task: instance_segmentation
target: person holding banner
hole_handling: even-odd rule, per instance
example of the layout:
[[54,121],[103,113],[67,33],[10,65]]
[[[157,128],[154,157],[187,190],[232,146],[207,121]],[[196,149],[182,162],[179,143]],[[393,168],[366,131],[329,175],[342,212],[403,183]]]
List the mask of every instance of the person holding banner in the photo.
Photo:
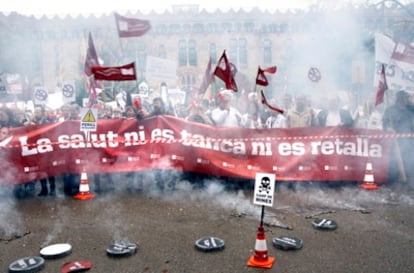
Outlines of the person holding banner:
[[317,114],[318,124],[320,126],[342,126],[348,128],[354,127],[354,120],[349,110],[344,107],[340,104],[340,99],[337,95],[328,99],[328,104],[326,108],[325,107]]
[[22,126],[23,124],[19,122],[18,121],[15,117],[15,113],[10,109],[7,107],[4,106],[0,108],[0,127],[12,127],[10,128]]
[[152,108],[151,112],[147,115],[145,117],[147,118],[156,116],[161,115],[170,115],[175,116],[175,114],[168,110],[165,104],[165,103],[161,97],[155,97],[153,100],[152,104]]
[[308,106],[306,98],[304,94],[298,94],[295,99],[294,106],[288,110],[286,115],[287,123],[287,128],[300,127],[309,127],[317,125],[317,121],[315,112],[312,108]]
[[256,100],[249,100],[247,106],[247,113],[243,114],[241,120],[240,125],[245,128],[256,129],[262,129],[263,125],[261,120],[260,109],[259,105]]
[[240,127],[241,117],[242,117],[239,111],[235,107],[231,106],[231,102],[233,97],[232,90],[222,90],[217,94],[218,102],[218,106],[212,110],[211,115],[213,121],[216,126],[223,127]]
[[207,110],[203,106],[203,104],[192,103],[189,107],[190,108],[189,111],[188,115],[185,118],[186,120],[200,123],[208,125],[214,125],[214,124],[210,117],[206,114]]
[[[4,106],[0,108],[0,128],[7,128],[9,133],[10,133],[10,129],[13,128],[23,126],[23,124],[21,123],[16,119],[15,112],[11,109],[5,106]],[[35,185],[32,181],[27,183],[21,184],[16,185],[14,189],[14,194],[17,198],[21,198],[33,195],[35,191]],[[7,129],[3,129],[4,133]],[[9,136],[10,135],[6,136],[5,137],[5,138]]]
[[[39,192],[38,196],[47,196],[49,193],[52,197],[56,195],[56,184],[55,182],[56,180],[54,176],[51,176],[51,177],[40,179],[41,189],[40,194]],[[49,123],[53,122],[53,120],[49,120],[46,115],[46,110],[41,106],[35,106],[33,116],[29,123],[29,125],[40,125]],[[49,185],[49,190],[48,187],[48,183]],[[49,191],[50,188],[50,193]]]
[[[395,95],[395,103],[392,105],[386,108],[382,118],[383,130],[386,131],[401,134],[414,133],[414,107],[410,100],[410,94],[403,90],[399,90]],[[411,150],[414,145],[414,137],[407,137],[398,137],[394,149],[395,153],[392,158],[391,156],[389,174],[389,181],[393,182],[399,179],[406,181],[411,189],[414,189],[414,158],[412,157]]]
[[[64,194],[67,196],[72,196],[76,195],[79,191],[80,180],[81,176],[79,173],[66,173],[62,175],[63,185]],[[66,104],[61,107],[61,114],[59,118],[58,119],[59,122],[62,122],[72,120],[79,120],[80,118],[80,110],[78,105]]]
[[383,130],[388,131],[399,133],[405,133],[414,132],[413,113],[413,107],[410,101],[410,95],[406,92],[400,89],[395,95],[395,103],[385,109],[382,120],[383,124]]
[[269,110],[269,116],[266,120],[265,123],[265,128],[269,129],[276,128],[287,128],[286,118],[282,113],[275,111]]

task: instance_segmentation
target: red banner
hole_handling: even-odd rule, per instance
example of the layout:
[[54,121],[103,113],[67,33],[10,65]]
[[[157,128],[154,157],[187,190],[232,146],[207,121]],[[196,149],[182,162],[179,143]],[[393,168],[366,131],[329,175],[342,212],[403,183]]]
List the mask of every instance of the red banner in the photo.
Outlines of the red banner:
[[260,130],[240,128],[221,128],[190,122],[170,116],[160,116],[139,121],[131,119],[98,120],[97,132],[90,132],[90,140],[86,140],[84,132],[80,131],[79,121],[67,121],[59,123],[21,127],[13,129],[12,138],[1,142],[0,152],[3,159],[3,170],[0,184],[14,184],[66,173],[80,173],[83,169],[90,173],[136,171],[154,169],[172,169],[216,175],[254,179],[257,172],[274,173],[277,181],[363,181],[368,160],[372,163],[375,182],[386,182],[391,143],[393,139],[381,131],[373,130],[346,129],[337,127],[313,128],[266,129]]
[[150,22],[147,20],[143,20],[135,18],[130,18],[114,13],[115,17],[117,29],[118,31],[119,37],[123,38],[126,37],[138,37],[143,35],[150,30],[151,26]]
[[121,81],[136,80],[136,75],[135,64],[134,62],[121,66],[108,67],[96,66],[92,67],[92,73],[94,74],[94,78],[97,80],[116,81]]

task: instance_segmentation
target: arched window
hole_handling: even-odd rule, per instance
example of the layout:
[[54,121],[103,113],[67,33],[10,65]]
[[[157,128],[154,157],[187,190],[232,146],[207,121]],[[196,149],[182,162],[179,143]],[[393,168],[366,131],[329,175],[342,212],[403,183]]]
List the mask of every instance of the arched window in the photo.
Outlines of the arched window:
[[180,40],[179,43],[179,66],[186,66],[187,64],[187,41],[185,40]]
[[162,45],[159,45],[158,53],[158,57],[166,59],[165,58],[167,57],[165,45],[161,44]]
[[196,44],[195,40],[190,40],[188,44],[189,44],[188,49],[189,65],[192,66],[197,66],[197,55]]
[[171,26],[170,24],[169,30],[170,34],[179,34],[181,31],[181,26],[178,24],[172,24]]
[[263,42],[263,63],[266,64],[271,64],[272,62],[272,43],[270,39],[265,39]]
[[246,22],[244,25],[245,27],[245,31],[248,32],[253,32],[254,30],[254,23],[250,22]]
[[193,33],[197,33],[199,34],[204,32],[204,25],[199,23],[197,23],[193,25]]
[[209,55],[213,62],[216,60],[217,60],[217,51],[216,44],[214,43],[210,43],[209,46]]
[[245,38],[241,38],[239,39],[238,50],[238,60],[240,64],[247,65],[247,40]]
[[217,24],[215,23],[208,23],[206,27],[206,31],[209,33],[216,33],[217,31]]
[[241,38],[237,39],[234,38],[230,40],[230,45],[228,55],[229,61],[230,61],[237,66],[238,65],[247,65],[248,60],[247,59],[247,41],[245,38]]
[[179,66],[186,66],[188,65],[193,66],[197,66],[197,52],[196,41],[194,40],[188,40],[190,41],[184,40],[180,40],[179,43]]
[[233,38],[231,39],[230,40],[230,44],[229,49],[227,53],[228,58],[232,61],[235,62],[236,62],[238,58],[237,59],[238,53],[238,46],[237,39]]

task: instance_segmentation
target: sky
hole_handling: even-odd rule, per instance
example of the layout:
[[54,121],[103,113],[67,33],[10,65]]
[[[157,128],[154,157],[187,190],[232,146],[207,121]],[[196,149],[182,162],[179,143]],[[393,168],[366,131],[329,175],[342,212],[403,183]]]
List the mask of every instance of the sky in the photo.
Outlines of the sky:
[[14,11],[26,15],[31,15],[78,14],[88,14],[92,13],[96,14],[109,13],[116,11],[120,12],[130,10],[134,11],[139,10],[144,13],[154,10],[159,13],[166,10],[171,10],[172,5],[187,4],[198,4],[200,8],[204,8],[208,11],[214,11],[218,8],[225,10],[232,8],[236,10],[240,8],[249,9],[256,7],[265,10],[273,11],[276,10],[285,11],[288,9],[307,9],[311,5],[322,2],[325,6],[333,3],[366,2],[368,0],[341,0],[337,1],[327,0],[292,0],[288,1],[278,0],[232,0],[228,1],[214,0],[153,0],[147,1],[125,0],[109,1],[61,0],[57,1],[43,0],[15,0],[11,1],[3,0],[0,6],[0,11],[6,13]]

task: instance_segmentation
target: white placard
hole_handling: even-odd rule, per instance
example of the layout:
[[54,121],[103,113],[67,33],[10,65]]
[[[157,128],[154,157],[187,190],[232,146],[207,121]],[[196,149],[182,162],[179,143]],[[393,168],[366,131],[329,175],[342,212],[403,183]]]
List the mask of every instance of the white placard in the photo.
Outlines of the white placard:
[[273,206],[273,199],[275,187],[275,174],[269,173],[256,173],[255,187],[254,190],[253,203],[257,205],[269,206]]
[[165,59],[152,56],[147,56],[146,65],[146,79],[156,81],[164,82],[171,86],[175,86],[177,82],[177,62],[173,60]]

